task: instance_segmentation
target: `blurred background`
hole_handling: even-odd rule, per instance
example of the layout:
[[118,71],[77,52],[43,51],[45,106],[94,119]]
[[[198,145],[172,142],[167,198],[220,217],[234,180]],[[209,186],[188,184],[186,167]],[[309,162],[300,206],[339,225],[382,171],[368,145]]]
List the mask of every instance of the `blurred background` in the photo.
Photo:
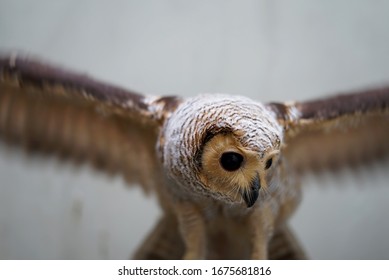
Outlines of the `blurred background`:
[[[40,0],[30,1],[0,0],[0,52],[17,51],[42,58],[117,85],[150,94],[191,96],[202,92],[218,92],[248,96],[260,101],[304,100],[389,82],[389,1],[332,0],[322,1],[243,0],[183,1],[174,0],[118,1],[74,0],[60,1]],[[85,166],[81,168],[42,157],[26,157],[23,152],[0,145],[0,259],[127,259],[152,227],[159,215],[159,209],[153,196],[146,198],[138,188],[128,188],[120,177],[110,178]],[[337,176],[327,175],[306,178],[304,200],[291,223],[297,235],[310,257],[316,259],[389,259],[389,222],[387,216],[389,208],[388,164],[378,164],[354,172],[346,171]]]

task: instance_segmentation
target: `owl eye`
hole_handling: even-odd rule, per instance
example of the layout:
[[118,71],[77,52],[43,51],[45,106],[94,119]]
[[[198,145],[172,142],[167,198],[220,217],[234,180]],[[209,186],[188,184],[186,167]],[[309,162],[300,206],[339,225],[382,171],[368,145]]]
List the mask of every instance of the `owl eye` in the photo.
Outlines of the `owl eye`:
[[220,163],[224,170],[225,169],[227,171],[235,171],[241,167],[243,161],[243,157],[241,154],[234,152],[226,152],[224,153],[223,153],[220,159]]
[[270,168],[272,165],[273,159],[271,158],[267,160],[266,163],[265,168],[266,170]]

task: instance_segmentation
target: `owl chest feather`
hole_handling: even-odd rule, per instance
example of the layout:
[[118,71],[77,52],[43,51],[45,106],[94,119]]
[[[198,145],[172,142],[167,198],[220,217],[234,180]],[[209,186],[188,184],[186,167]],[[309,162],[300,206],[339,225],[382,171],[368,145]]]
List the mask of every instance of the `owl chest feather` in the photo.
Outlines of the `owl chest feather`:
[[234,209],[230,207],[228,209],[221,207],[205,213],[207,237],[208,259],[251,259],[253,226],[251,218],[255,217],[255,222],[261,229],[269,242],[272,237],[285,223],[296,208],[300,200],[300,197],[295,190],[293,195],[287,194],[281,195],[277,195],[273,198],[262,199],[256,206],[251,209]]

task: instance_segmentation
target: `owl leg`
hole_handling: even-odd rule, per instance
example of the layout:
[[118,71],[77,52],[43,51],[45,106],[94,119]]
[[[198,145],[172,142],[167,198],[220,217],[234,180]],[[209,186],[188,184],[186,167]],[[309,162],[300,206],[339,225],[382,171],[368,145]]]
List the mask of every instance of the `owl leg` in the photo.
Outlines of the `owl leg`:
[[190,202],[180,202],[175,205],[175,211],[178,219],[179,229],[185,244],[185,253],[182,259],[205,259],[206,255],[206,238],[205,223],[203,218],[201,214],[196,205]]
[[143,242],[141,246],[138,248],[133,257],[135,259],[141,260],[152,259],[181,259],[184,253],[184,244],[182,239],[178,230],[178,226],[176,218],[172,215],[166,215],[160,219],[155,227],[146,238]]
[[293,233],[287,225],[284,226],[277,230],[273,236],[270,242],[269,247],[269,259],[299,259],[308,259],[304,251],[299,243],[295,237]]
[[249,218],[249,224],[251,240],[251,259],[268,259],[268,247],[269,239],[273,234],[273,228],[274,219],[272,214],[270,210],[266,207],[256,208]]
[[268,242],[265,231],[261,229],[259,227],[252,233],[251,242],[251,259],[260,260],[268,259]]

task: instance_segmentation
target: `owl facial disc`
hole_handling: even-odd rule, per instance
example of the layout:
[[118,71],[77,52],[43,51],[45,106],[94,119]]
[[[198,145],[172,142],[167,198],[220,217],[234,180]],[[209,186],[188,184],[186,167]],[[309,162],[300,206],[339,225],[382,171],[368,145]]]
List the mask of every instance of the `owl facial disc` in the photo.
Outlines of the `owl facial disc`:
[[211,197],[223,203],[239,205],[250,208],[256,203],[260,195],[261,189],[267,188],[271,179],[276,159],[274,153],[280,150],[283,133],[283,128],[278,124],[275,114],[265,106],[247,98],[222,95],[200,95],[181,104],[170,118],[162,133],[164,141],[164,148],[161,152],[164,166],[170,177],[178,183],[175,190],[177,194],[184,197]]

